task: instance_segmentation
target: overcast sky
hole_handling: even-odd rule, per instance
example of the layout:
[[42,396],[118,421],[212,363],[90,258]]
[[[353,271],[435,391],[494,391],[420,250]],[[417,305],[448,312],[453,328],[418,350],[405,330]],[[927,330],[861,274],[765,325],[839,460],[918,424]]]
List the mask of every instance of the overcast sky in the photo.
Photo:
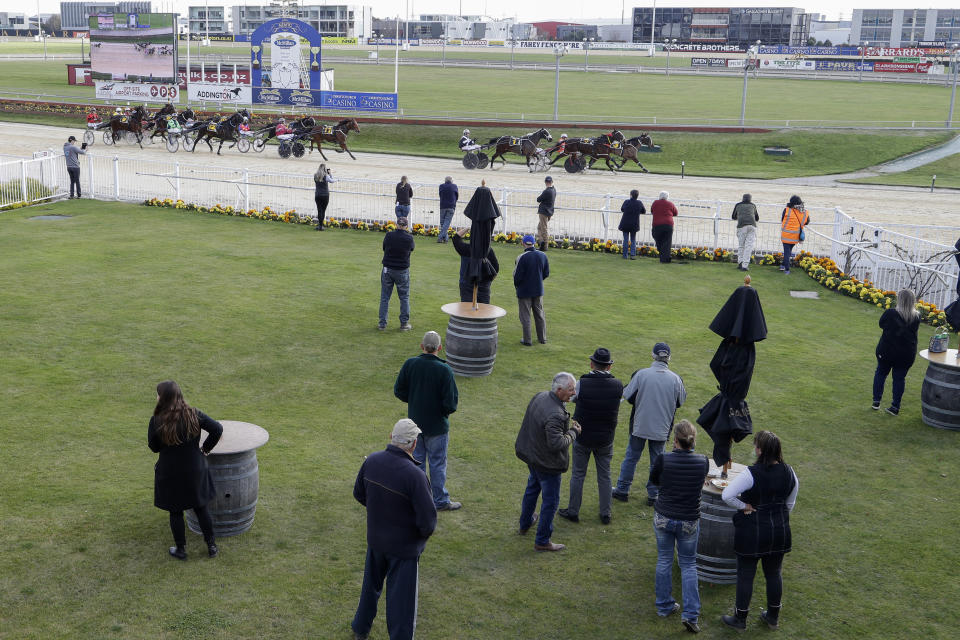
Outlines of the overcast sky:
[[[387,17],[406,14],[408,4],[414,16],[424,13],[439,13],[475,15],[479,14],[500,17],[514,16],[524,22],[553,19],[575,21],[596,18],[619,19],[623,9],[626,22],[630,21],[631,8],[639,6],[652,6],[652,2],[643,3],[631,0],[519,0],[371,0],[357,3],[372,6],[374,17]],[[841,0],[837,2],[822,0],[811,0],[792,2],[735,2],[720,0],[699,0],[695,1],[661,0],[656,6],[663,7],[701,6],[706,7],[752,6],[795,6],[812,13],[823,13],[831,20],[841,16],[849,20],[854,8],[906,8],[909,3],[902,0]],[[171,10],[186,13],[186,6],[204,4],[196,0],[153,0],[154,12]],[[36,0],[3,0],[1,8],[5,11],[16,11],[35,15],[38,4]],[[960,0],[921,2],[923,8],[960,8]],[[40,13],[59,13],[59,2],[54,0],[39,0]],[[269,4],[269,0],[232,0],[226,4]],[[340,4],[319,0],[303,0],[303,4]]]

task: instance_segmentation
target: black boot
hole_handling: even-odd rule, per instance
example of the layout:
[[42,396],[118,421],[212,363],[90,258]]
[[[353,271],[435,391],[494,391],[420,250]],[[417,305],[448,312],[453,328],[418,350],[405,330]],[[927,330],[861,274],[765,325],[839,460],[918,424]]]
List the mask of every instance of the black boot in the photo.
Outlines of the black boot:
[[734,616],[725,615],[721,618],[722,622],[728,626],[741,631],[746,630],[746,621],[749,611],[750,610],[743,610],[736,608]]
[[781,605],[769,606],[767,610],[762,610],[760,614],[761,620],[767,624],[770,629],[777,630],[779,627],[778,622]]
[[181,560],[186,560],[187,556],[184,545],[178,545],[169,548],[169,554],[172,556]]
[[208,548],[208,555],[212,558],[218,556],[218,547],[214,541],[207,542]]

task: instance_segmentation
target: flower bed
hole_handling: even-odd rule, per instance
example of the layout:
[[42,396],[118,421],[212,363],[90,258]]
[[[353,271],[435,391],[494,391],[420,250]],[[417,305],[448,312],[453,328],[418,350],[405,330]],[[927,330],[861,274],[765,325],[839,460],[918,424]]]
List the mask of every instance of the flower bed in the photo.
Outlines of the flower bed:
[[[884,309],[894,307],[896,303],[896,292],[881,290],[868,281],[861,281],[842,272],[831,258],[813,256],[808,252],[802,251],[793,257],[792,265],[801,268],[812,278],[825,287]],[[201,206],[179,200],[153,198],[142,203],[147,206],[171,208],[202,213],[245,217],[297,224],[316,224],[316,216],[298,214],[295,209],[280,213],[266,206],[261,210],[251,209],[247,211],[217,204],[212,207]],[[603,241],[599,239],[577,240],[554,238],[549,244],[550,248],[613,254],[622,254],[622,244],[611,240]],[[737,255],[729,250],[702,247],[673,247],[671,256],[679,259],[734,263]],[[325,227],[380,232],[392,231],[397,228],[394,221],[384,222],[329,218],[324,221]],[[920,300],[916,305],[922,321],[933,326],[948,326],[944,312],[931,303]],[[764,266],[779,266],[783,260],[782,252],[752,256],[752,264]],[[493,242],[505,244],[520,244],[523,234],[515,232],[506,233],[500,232],[493,235]],[[435,237],[439,235],[439,227],[416,223],[411,228],[412,235]],[[639,245],[637,251],[638,256],[660,257],[656,247],[649,245]]]

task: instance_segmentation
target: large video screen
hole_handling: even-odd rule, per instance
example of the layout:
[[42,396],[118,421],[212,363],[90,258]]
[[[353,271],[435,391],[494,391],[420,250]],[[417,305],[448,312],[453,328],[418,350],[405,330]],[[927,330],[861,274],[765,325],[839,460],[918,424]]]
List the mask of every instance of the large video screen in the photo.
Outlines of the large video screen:
[[151,83],[171,83],[175,82],[177,66],[176,14],[166,13],[109,13],[89,17],[91,68],[91,75],[94,80]]

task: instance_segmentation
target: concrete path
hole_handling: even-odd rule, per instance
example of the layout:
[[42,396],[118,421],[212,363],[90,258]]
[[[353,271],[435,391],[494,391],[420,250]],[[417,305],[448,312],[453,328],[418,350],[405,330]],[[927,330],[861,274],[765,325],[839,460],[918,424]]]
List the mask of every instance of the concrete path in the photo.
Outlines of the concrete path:
[[[808,186],[827,187],[842,187],[854,189],[877,189],[879,185],[849,183],[840,181],[862,178],[873,177],[884,174],[899,173],[925,165],[960,152],[960,136],[956,136],[945,144],[902,157],[889,162],[866,169],[850,173],[775,179],[769,181],[775,183]],[[929,187],[901,186],[882,185],[883,190],[905,190],[910,191],[920,189],[927,190]]]

